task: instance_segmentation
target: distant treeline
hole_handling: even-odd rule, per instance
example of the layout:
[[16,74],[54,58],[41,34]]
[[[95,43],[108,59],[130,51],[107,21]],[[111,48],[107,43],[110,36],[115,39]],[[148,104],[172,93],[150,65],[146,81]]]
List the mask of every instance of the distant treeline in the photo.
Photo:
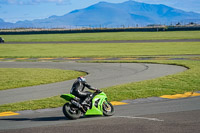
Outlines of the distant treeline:
[[145,27],[123,28],[91,28],[73,29],[16,29],[0,30],[0,35],[11,35],[28,34],[54,34],[71,33],[87,33],[104,32],[151,32],[168,31],[185,31],[200,30],[200,25],[196,26],[161,26]]

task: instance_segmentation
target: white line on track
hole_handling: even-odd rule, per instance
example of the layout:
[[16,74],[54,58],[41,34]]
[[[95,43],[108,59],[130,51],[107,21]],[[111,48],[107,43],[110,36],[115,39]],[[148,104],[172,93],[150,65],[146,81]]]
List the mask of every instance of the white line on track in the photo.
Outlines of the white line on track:
[[140,119],[154,121],[160,121],[160,122],[165,120],[162,120],[155,118],[142,117],[138,117],[126,116],[112,116],[115,118],[122,118],[135,119]]

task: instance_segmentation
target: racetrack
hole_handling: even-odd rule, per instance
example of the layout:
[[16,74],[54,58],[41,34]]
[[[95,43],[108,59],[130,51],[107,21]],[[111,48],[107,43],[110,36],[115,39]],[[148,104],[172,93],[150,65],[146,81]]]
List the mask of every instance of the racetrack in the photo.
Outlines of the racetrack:
[[[163,76],[172,74],[186,70],[186,68],[179,66],[168,65],[156,64],[134,63],[86,63],[64,62],[58,62],[60,63],[52,62],[0,62],[0,68],[43,68],[62,69],[71,70],[84,71],[88,73],[87,78],[88,83],[95,87],[99,88],[103,88],[116,85],[144,80],[151,79]],[[30,100],[59,95],[63,93],[68,93],[74,80],[67,81],[45,85],[43,85],[30,87],[26,87],[1,91],[0,96],[0,104],[12,103],[17,102]]]
[[194,98],[189,98],[174,100],[165,100],[135,104],[131,104],[119,106],[115,106],[115,115],[111,117],[99,117],[95,116],[91,117],[84,117],[80,119],[76,120],[70,120],[66,119],[62,113],[61,108],[57,108],[52,110],[43,110],[31,111],[19,112],[22,114],[18,116],[2,117],[0,119],[0,133],[22,133],[26,132],[31,133],[56,133],[54,132],[64,133],[68,132],[71,133],[75,133],[79,132],[84,133],[94,133],[92,132],[101,133],[103,132],[108,133],[128,133],[132,132],[141,133],[191,133],[199,133],[200,127],[199,125],[200,121],[200,97],[192,97]]
[[[112,117],[94,117],[84,118],[74,121],[67,120],[62,113],[62,108],[18,112],[21,115],[15,116],[0,117],[0,132],[13,132],[17,133],[22,132],[82,132],[84,133],[89,132],[129,132],[134,131],[138,132],[150,130],[142,129],[143,126],[148,127],[154,123],[158,125],[165,123],[166,118],[159,113],[168,113],[173,116],[172,112],[187,111],[182,114],[188,114],[195,113],[199,115],[198,111],[192,111],[194,110],[198,110],[200,106],[196,106],[198,98],[191,99],[187,99],[184,101],[174,102],[170,100],[164,100],[162,99],[151,103],[135,104],[129,103],[131,104],[120,106],[115,106],[116,114]],[[87,78],[88,83],[98,88],[102,88],[125,83],[150,79],[172,74],[186,70],[186,68],[180,66],[156,64],[136,63],[86,63],[64,62],[0,62],[0,68],[43,68],[62,69],[84,71],[88,73]],[[0,96],[0,100],[1,104],[10,103],[32,99],[36,99],[46,97],[68,93],[74,80],[63,82],[37,86],[20,88],[1,91]],[[192,103],[196,103],[193,106],[187,106]],[[169,128],[169,126],[164,124],[164,128]],[[156,126],[152,126],[152,132]],[[173,107],[177,105],[177,109]],[[199,120],[196,121],[198,124]],[[193,115],[189,116],[189,118]]]
[[[35,132],[40,133],[46,132],[51,133],[59,132],[60,133],[64,132],[75,133],[79,132],[84,133],[95,132],[100,133],[105,132],[120,133],[124,132],[149,133],[186,133],[190,132],[195,133],[199,133],[200,129],[200,97],[193,97],[191,98],[187,98],[175,100],[171,100],[158,98],[152,98],[157,100],[152,101],[144,100],[146,102],[136,103],[129,102],[129,104],[120,106],[115,106],[115,115],[111,117],[84,117],[76,121],[72,121],[65,118],[62,112],[62,108],[48,109],[32,111],[25,111],[17,112],[21,115],[14,116],[0,117],[0,133],[20,133],[24,132],[35,133]],[[64,62],[0,62],[0,68],[43,68],[62,69],[83,71],[88,72],[87,79],[88,83],[95,87],[102,88],[125,83],[151,79],[180,72],[186,70],[186,68],[178,66],[156,64],[136,63],[86,63]],[[32,99],[36,99],[68,93],[74,80],[63,82],[37,86],[20,88],[0,91],[0,104],[10,103]],[[166,42],[199,42],[199,39],[195,40],[171,40]],[[131,43],[128,41],[115,41],[114,43],[120,42],[121,43]],[[94,42],[97,43],[110,43],[110,41],[104,42]],[[154,42],[165,42],[164,40],[160,41],[152,40]],[[135,43],[142,42],[146,43],[144,41],[135,41]],[[18,43],[9,43],[13,45]],[[75,43],[76,42],[69,42],[68,43]],[[59,42],[62,43],[67,43],[67,42]],[[151,41],[147,40],[147,43]],[[134,43],[134,40],[130,42]],[[48,41],[43,43],[49,43]]]

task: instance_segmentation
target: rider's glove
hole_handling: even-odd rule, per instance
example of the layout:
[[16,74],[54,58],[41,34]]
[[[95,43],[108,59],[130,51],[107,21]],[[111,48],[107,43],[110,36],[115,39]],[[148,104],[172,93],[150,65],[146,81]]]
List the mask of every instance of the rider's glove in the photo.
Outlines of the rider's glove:
[[97,89],[96,88],[95,92],[101,92],[101,90]]

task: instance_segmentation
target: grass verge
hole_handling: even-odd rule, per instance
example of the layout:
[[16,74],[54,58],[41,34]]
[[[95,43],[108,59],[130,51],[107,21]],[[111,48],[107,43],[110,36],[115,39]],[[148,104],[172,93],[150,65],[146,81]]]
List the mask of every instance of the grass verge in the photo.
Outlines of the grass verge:
[[69,70],[51,69],[32,68],[0,68],[0,90],[4,90],[9,89],[22,87],[38,85],[43,84],[58,82],[68,80],[73,79],[79,76],[83,76],[87,74],[86,73],[75,71]]
[[[153,60],[151,61],[136,61],[139,62],[157,63],[168,64],[179,65],[184,66],[189,68],[189,70],[179,73],[176,74],[150,80],[120,85],[102,89],[107,95],[110,101],[119,101],[127,99],[133,99],[149,97],[159,96],[167,94],[171,94],[182,93],[189,91],[196,91],[200,90],[200,85],[199,87],[200,81],[200,62],[196,61],[173,61],[167,60],[161,61]],[[17,103],[2,105],[0,105],[0,112],[10,111],[29,110],[33,110],[45,108],[53,108],[62,106],[62,105],[66,102],[59,97],[60,96],[56,96],[54,97],[37,100],[34,100]],[[125,62],[129,62],[130,63],[134,61],[120,61],[121,63]],[[118,61],[111,61],[114,62],[120,62]]]

